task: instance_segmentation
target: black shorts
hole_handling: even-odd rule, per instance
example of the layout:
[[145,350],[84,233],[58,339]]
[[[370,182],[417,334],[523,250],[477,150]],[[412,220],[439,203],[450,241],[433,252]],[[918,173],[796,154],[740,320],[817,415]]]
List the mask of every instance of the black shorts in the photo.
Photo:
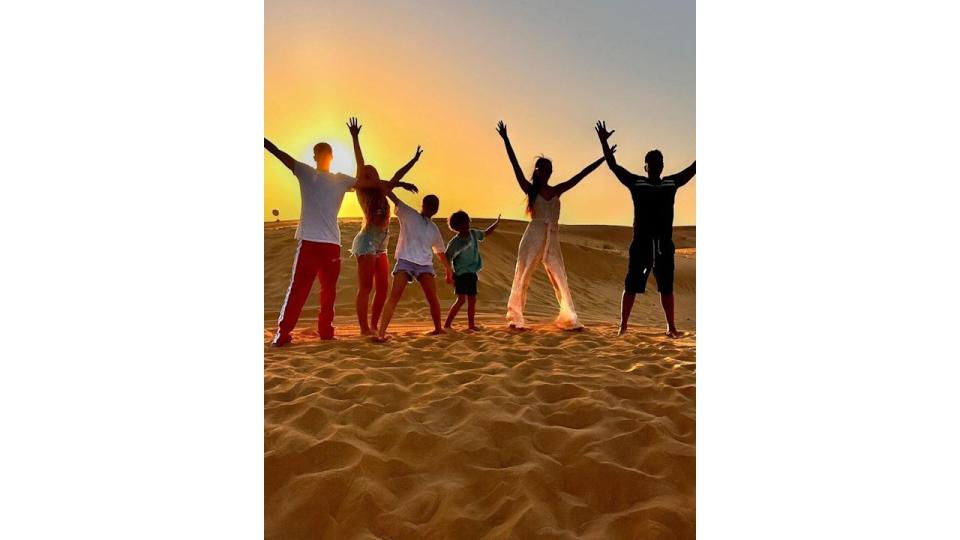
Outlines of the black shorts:
[[644,236],[642,237],[635,237],[630,246],[629,255],[628,271],[624,283],[624,289],[626,293],[640,294],[644,293],[648,276],[652,272],[656,280],[658,292],[668,294],[673,292],[674,270],[674,257],[675,249],[672,239]]
[[455,293],[459,295],[468,295],[473,296],[477,295],[478,275],[475,273],[463,273],[465,274],[454,275]]

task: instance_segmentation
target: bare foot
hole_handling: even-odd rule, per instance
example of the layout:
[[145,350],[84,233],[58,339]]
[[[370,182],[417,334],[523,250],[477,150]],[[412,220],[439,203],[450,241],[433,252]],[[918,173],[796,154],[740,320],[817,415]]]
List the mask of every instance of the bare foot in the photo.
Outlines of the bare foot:
[[627,326],[625,325],[620,325],[618,331],[617,335],[620,336],[626,334],[627,330]]
[[442,335],[446,333],[443,329],[438,328],[434,330],[429,332],[424,333],[424,335],[429,336]]
[[451,330],[452,328],[452,323],[450,324],[445,324],[444,327],[445,330]]
[[375,329],[366,328],[368,329],[361,329],[359,333],[363,336],[370,336],[377,335],[378,331]]
[[371,341],[377,343],[382,343],[387,342],[390,338],[392,336],[386,335],[376,335],[371,337]]
[[674,339],[679,338],[683,336],[683,332],[673,329],[674,330],[669,330],[666,334],[666,336],[671,338]]
[[581,332],[585,331],[585,327],[583,326],[579,326],[577,327],[565,329],[565,331],[572,332]]
[[478,332],[482,331],[485,327],[474,325],[472,326],[468,326],[467,331],[470,332]]
[[515,324],[510,324],[508,329],[519,332],[524,332],[528,330],[527,328],[523,327],[516,326]]

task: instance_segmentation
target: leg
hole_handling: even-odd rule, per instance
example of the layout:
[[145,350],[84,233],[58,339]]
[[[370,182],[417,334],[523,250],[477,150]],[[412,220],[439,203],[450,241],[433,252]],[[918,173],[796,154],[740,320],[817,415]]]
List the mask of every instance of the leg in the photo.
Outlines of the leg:
[[389,287],[389,273],[388,260],[385,252],[377,256],[374,271],[374,280],[375,290],[372,309],[370,326],[375,334],[379,327],[380,316],[387,298]]
[[273,340],[273,345],[280,346],[290,341],[290,334],[297,322],[318,271],[315,243],[301,242],[298,246],[294,261],[290,284],[281,307],[278,323],[278,329]]
[[557,229],[549,232],[550,237],[547,242],[543,263],[559,304],[560,312],[555,323],[563,329],[576,330],[584,327],[579,323],[571,293],[569,288],[560,246]]
[[626,333],[628,323],[635,300],[636,294],[624,290],[622,294],[621,305],[621,314],[618,335],[622,335]]
[[368,313],[369,297],[373,287],[375,264],[375,255],[361,255],[356,257],[358,273],[358,286],[355,307],[358,319],[361,335],[370,335],[371,331],[368,322]]
[[318,329],[321,339],[325,340],[334,339],[334,328],[332,324],[335,313],[336,287],[341,267],[341,249],[339,245],[333,244],[320,244],[322,247],[319,276],[320,282],[320,311],[318,319]]
[[621,314],[618,335],[622,335],[626,333],[630,317],[637,293],[643,295],[650,270],[653,265],[653,259],[651,255],[652,240],[644,237],[636,238],[636,236],[629,247],[629,258],[627,274],[624,281],[624,288],[621,303]]
[[468,295],[467,298],[468,306],[467,310],[468,316],[468,329],[472,330],[476,330],[478,329],[475,323],[475,316],[477,295]]
[[435,328],[431,335],[436,335],[444,333],[440,323],[441,315],[441,309],[437,293],[435,279],[433,275],[429,274],[421,274],[418,278],[429,306],[432,320]]
[[671,337],[679,337],[680,335],[676,327],[674,317],[674,293],[660,293],[661,303],[668,326],[668,335]]
[[534,272],[542,259],[544,244],[546,239],[545,224],[537,221],[531,221],[528,225],[520,242],[514,277],[508,302],[507,317],[511,327],[522,328],[526,325],[523,314],[526,301],[528,288]]
[[674,270],[674,247],[671,240],[667,239],[660,242],[655,264],[654,273],[661,299],[661,303],[668,327],[667,335],[671,337],[677,337],[681,335],[676,327],[674,314],[675,301],[673,292]]
[[459,310],[465,301],[465,295],[457,295],[457,299],[451,307],[446,319],[444,326],[444,328],[452,328],[452,323],[456,316]]
[[381,323],[379,327],[379,332],[376,338],[377,342],[385,340],[386,332],[387,329],[396,307],[403,293],[408,281],[407,273],[399,272],[394,276],[393,285],[388,299],[384,307]]

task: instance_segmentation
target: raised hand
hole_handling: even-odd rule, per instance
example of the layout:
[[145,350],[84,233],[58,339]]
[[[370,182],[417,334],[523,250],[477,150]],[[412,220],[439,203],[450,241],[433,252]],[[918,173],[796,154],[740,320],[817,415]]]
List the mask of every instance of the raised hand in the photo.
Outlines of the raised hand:
[[399,187],[413,193],[418,193],[418,189],[417,186],[411,183],[405,182],[399,182]]
[[497,131],[502,138],[506,139],[508,138],[507,129],[507,128],[503,121],[499,121],[497,125]]
[[351,117],[348,122],[347,126],[352,137],[357,137],[363,125],[359,125],[356,117]]
[[485,229],[484,233],[485,235],[489,235],[493,233],[499,224],[500,222],[500,214],[498,214],[498,216],[494,222]]
[[607,131],[607,129],[604,121],[598,121],[595,128],[598,135],[601,141],[606,141],[616,130]]
[[420,145],[419,144],[416,150],[415,155],[413,159],[415,161],[419,160],[420,157],[423,152],[423,151]]
[[611,154],[615,153],[617,149],[617,145],[615,144],[610,148],[610,152]]

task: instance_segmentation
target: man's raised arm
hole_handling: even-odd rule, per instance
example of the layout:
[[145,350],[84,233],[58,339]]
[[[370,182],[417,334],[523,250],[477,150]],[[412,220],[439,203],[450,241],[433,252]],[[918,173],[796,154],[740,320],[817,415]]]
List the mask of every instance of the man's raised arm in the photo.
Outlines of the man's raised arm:
[[605,161],[611,170],[622,184],[628,187],[634,185],[637,180],[643,178],[632,173],[617,163],[614,154],[614,150],[610,148],[608,141],[609,138],[616,130],[607,131],[604,121],[598,121],[596,127],[596,131],[600,140]]
[[275,144],[265,138],[264,140],[265,148],[293,172],[294,172],[295,166],[297,162],[288,154],[279,149]]
[[679,187],[683,186],[691,180],[696,174],[696,160],[692,164],[685,169],[673,175],[668,176],[663,180],[668,181],[672,181]]

